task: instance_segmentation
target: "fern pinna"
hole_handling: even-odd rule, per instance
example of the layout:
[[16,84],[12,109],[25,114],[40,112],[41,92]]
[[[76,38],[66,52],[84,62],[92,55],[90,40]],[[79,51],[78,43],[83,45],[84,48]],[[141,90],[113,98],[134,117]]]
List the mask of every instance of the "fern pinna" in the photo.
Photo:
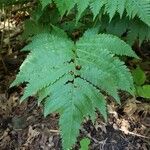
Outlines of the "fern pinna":
[[90,117],[94,121],[96,117],[95,110],[99,110],[103,117],[107,119],[106,101],[101,91],[105,91],[115,99],[120,104],[118,93],[119,89],[130,92],[132,94],[134,90],[133,81],[129,71],[122,61],[116,55],[123,55],[137,57],[130,47],[124,42],[115,36],[103,34],[95,34],[95,30],[88,30],[75,44],[64,34],[57,34],[57,32],[49,33],[44,33],[34,37],[31,43],[22,50],[29,50],[30,52],[26,59],[20,67],[20,71],[12,85],[13,86],[26,82],[27,84],[24,94],[21,100],[25,100],[29,95],[36,95],[38,99],[38,103],[44,102],[44,115],[46,116],[51,113],[56,112],[60,113],[60,121],[59,121],[62,139],[63,147],[66,150],[70,149],[75,142],[79,132],[80,126],[85,117]]
[[110,18],[110,20],[114,17],[116,13],[120,13],[119,14],[121,18],[124,12],[125,14],[131,18],[133,18],[136,16],[137,16],[144,22],[148,25],[150,26],[150,1],[148,0],[83,0],[61,0],[40,0],[43,7],[43,8],[54,1],[58,9],[62,16],[66,13],[69,13],[72,8],[74,8],[74,6],[77,6],[78,11],[77,16],[77,20],[79,20],[83,12],[89,7],[91,10],[93,14],[94,18],[101,12],[101,13],[105,13],[109,14]]

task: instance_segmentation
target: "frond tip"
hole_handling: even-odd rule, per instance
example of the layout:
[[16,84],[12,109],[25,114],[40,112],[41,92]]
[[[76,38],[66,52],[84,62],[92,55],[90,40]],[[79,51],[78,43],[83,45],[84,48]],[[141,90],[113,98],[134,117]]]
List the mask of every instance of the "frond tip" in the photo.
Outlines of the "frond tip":
[[66,150],[70,149],[76,141],[76,137],[78,136],[81,123],[85,117],[90,117],[94,121],[96,117],[95,111],[99,110],[103,117],[107,120],[106,100],[100,90],[106,91],[110,95],[115,98],[118,103],[120,103],[118,93],[119,89],[132,93],[133,85],[133,81],[130,72],[115,54],[120,55],[124,55],[137,57],[128,45],[115,36],[107,35],[104,34],[87,36],[88,32],[75,44],[65,36],[57,36],[57,32],[54,34],[44,33],[33,38],[32,42],[23,49],[31,51],[30,52],[26,59],[20,67],[20,71],[16,79],[12,85],[17,85],[23,82],[28,83],[25,90],[22,100],[31,95],[37,95],[38,99],[38,103],[44,101],[44,117],[51,113],[56,112],[60,113],[60,125],[63,147]]

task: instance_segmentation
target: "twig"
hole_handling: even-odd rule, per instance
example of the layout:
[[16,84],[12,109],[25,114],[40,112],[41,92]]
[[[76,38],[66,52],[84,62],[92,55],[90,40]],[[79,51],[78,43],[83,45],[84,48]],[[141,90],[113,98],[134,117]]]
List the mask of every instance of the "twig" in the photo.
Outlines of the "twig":
[[[133,132],[128,131],[128,134],[133,135],[144,138],[149,139],[150,139],[150,137],[147,137]],[[123,132],[125,132],[121,129],[118,129]]]
[[50,131],[49,129],[49,132],[56,133],[60,133],[60,131],[59,130],[55,130],[51,129]]
[[96,139],[90,136],[92,135],[89,134],[85,135],[96,143],[104,145],[106,142],[108,138],[104,139],[106,140],[99,141]]
[[[2,57],[2,54],[0,52],[0,59],[2,63],[5,73],[8,71],[4,61]],[[4,33],[4,29],[1,36],[1,39],[0,50],[2,50],[3,46]],[[5,29],[5,24],[6,16],[4,8],[4,5],[2,10],[4,13],[4,27]]]
[[[8,32],[9,30],[8,36],[9,40],[8,47],[8,55],[10,52],[11,47],[10,44],[10,20],[11,16],[11,12],[12,11],[8,12]],[[12,6],[9,8],[12,9]]]

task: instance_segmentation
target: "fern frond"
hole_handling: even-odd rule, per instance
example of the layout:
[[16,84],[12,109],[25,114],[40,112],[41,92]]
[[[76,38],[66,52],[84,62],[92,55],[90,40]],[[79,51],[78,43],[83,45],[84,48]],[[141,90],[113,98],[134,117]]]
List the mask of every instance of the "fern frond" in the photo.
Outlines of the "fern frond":
[[40,0],[43,10],[48,4],[52,3],[52,0]]
[[118,9],[118,0],[113,0],[115,1],[109,0],[107,0],[106,6],[105,7],[106,11],[109,15],[110,16],[110,20],[113,18]]
[[[117,12],[121,15],[119,16],[122,17],[123,13],[126,11],[127,16],[131,17],[129,18],[133,18],[136,16],[138,17],[144,22],[148,25],[150,26],[150,1],[148,0],[83,0],[85,1],[77,0],[72,0],[74,1],[68,0],[54,0],[61,14],[62,17],[66,12],[70,13],[69,12],[76,4],[77,6],[78,12],[77,16],[77,20],[79,20],[81,16],[81,14],[85,11],[88,6],[90,7],[92,12],[94,16],[94,18],[97,16],[102,9],[103,6],[105,8],[105,12],[109,14],[110,20],[114,17]],[[43,3],[43,8],[47,4],[51,3],[51,1],[45,0],[41,0],[42,5]]]
[[121,17],[125,11],[126,9],[127,16],[129,16],[131,18],[135,18],[133,17],[137,16],[144,22],[148,25],[150,26],[150,1],[146,0],[117,0],[111,1],[113,0],[107,0],[106,7],[106,11],[109,15],[110,17],[110,21],[115,15],[117,11]]
[[133,45],[135,41],[135,40],[139,40],[139,44],[143,44],[141,43],[145,40],[150,40],[150,27],[145,24],[142,24],[144,23],[137,20],[133,20],[133,21],[129,23],[127,37],[127,43],[130,43],[128,44]]
[[[149,26],[145,24],[141,21],[136,18],[131,21],[131,20],[128,19],[130,18],[124,17],[121,19],[119,19],[119,16],[115,16],[115,17],[110,23],[108,18],[104,16],[101,21],[100,24],[106,32],[106,33],[116,35],[119,37],[122,37],[123,34],[126,33],[126,37],[125,38],[126,42],[130,44],[131,45],[133,45],[136,40],[139,40],[140,45],[144,40],[150,40],[150,28]],[[103,33],[103,30],[102,31]]]
[[76,0],[54,0],[54,2],[56,5],[62,17],[67,11],[69,13],[71,9],[75,6],[76,2]]
[[150,26],[150,1],[148,0],[127,0],[126,6],[127,16],[128,14],[130,18],[134,18],[136,15],[144,22],[148,25]]
[[117,3],[118,8],[117,6],[117,12],[119,13],[121,18],[122,18],[124,11],[124,9],[126,6],[127,1],[125,0],[118,0]]
[[81,15],[89,5],[90,1],[91,0],[81,0],[83,1],[79,0],[76,0],[78,11],[77,17],[77,21],[80,19]]
[[107,0],[100,0],[102,1],[98,0],[93,0],[90,5],[91,10],[94,16],[94,20],[99,13],[104,5],[106,4]]
[[128,18],[125,18],[119,19],[119,17],[115,17],[111,22],[106,21],[108,22],[105,24],[106,32],[107,33],[115,35],[119,37],[120,37],[125,33],[128,31],[129,23],[130,23]]
[[81,123],[85,117],[90,117],[94,121],[96,117],[95,109],[98,109],[106,121],[107,118],[106,101],[101,91],[104,91],[115,98],[118,103],[120,103],[118,93],[118,89],[124,90],[131,93],[134,88],[132,78],[130,72],[115,54],[132,56],[136,56],[136,55],[127,44],[114,36],[102,34],[98,35],[92,34],[94,30],[93,31],[89,31],[75,44],[65,36],[57,36],[57,32],[53,32],[53,34],[45,33],[34,37],[32,42],[23,49],[26,50],[30,50],[30,53],[20,68],[20,71],[12,85],[12,86],[17,85],[25,81],[27,84],[22,100],[31,95],[37,95],[38,99],[38,103],[44,101],[44,115],[46,116],[51,113],[56,112],[60,113],[60,126],[63,148],[66,150],[70,149],[76,141],[76,137],[78,136]]

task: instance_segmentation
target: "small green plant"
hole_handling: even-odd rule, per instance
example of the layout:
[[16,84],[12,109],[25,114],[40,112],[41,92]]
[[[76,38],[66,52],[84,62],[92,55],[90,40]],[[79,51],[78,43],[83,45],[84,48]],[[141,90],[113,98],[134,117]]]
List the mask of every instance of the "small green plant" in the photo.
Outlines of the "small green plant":
[[90,140],[87,138],[83,138],[80,142],[80,150],[89,150],[89,148]]
[[136,95],[140,97],[147,98],[149,99],[150,97],[150,85],[149,84],[145,84],[146,80],[146,76],[143,70],[138,66],[137,68],[133,70],[132,75],[133,73],[133,78],[135,83],[136,93]]
[[[107,105],[104,94],[107,94],[111,96],[120,104],[120,100],[118,94],[118,90],[122,90],[134,94],[134,86],[132,76],[129,69],[125,65],[123,61],[121,61],[120,57],[125,56],[139,58],[132,50],[130,46],[137,40],[141,43],[145,40],[150,39],[150,0],[83,0],[37,0],[37,2],[30,11],[30,19],[25,21],[25,28],[24,37],[28,39],[29,36],[32,40],[23,50],[25,51],[29,51],[29,54],[21,66],[20,71],[11,86],[18,85],[25,82],[26,86],[24,93],[20,101],[26,100],[30,96],[36,96],[39,104],[44,104],[44,116],[56,112],[60,113],[60,118],[59,122],[61,133],[63,148],[65,150],[71,149],[76,141],[76,137],[78,136],[80,127],[84,119],[88,117],[94,122],[96,118],[96,109],[101,113],[105,120],[107,120]],[[30,1],[23,0],[19,1],[15,0],[11,0],[8,4],[26,3]],[[7,5],[6,1],[0,1],[0,6]],[[73,35],[77,32],[77,37]],[[145,86],[141,88],[145,89]]]

